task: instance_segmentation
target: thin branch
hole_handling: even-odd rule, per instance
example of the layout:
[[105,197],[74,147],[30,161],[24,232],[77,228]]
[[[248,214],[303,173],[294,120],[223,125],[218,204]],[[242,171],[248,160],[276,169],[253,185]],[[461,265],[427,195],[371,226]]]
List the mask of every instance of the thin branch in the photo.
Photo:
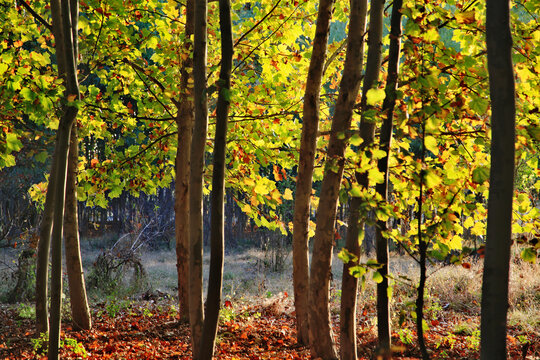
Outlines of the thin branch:
[[42,24],[50,31],[52,32],[52,25],[50,24],[42,17],[35,11],[32,8],[26,1],[27,0],[23,0],[19,2],[32,16]]
[[250,33],[255,29],[269,16],[273,13],[278,6],[282,0],[278,0],[276,3],[268,13],[266,14],[255,24],[247,31],[243,34],[235,41],[234,46],[235,47]]

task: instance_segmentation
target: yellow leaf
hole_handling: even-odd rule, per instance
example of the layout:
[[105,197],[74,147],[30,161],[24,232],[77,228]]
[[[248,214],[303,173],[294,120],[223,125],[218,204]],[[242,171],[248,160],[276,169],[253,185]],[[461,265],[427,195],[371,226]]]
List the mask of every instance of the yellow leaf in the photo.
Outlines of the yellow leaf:
[[283,199],[288,200],[293,200],[292,192],[291,189],[289,189],[287,188],[284,193],[283,195]]
[[382,89],[377,89],[373,88],[369,90],[368,91],[366,95],[367,99],[367,104],[370,105],[375,105],[378,103],[383,101],[386,95],[384,90]]
[[269,189],[263,183],[259,182],[260,183],[257,183],[254,189],[255,193],[262,195],[265,195],[269,193]]
[[474,22],[475,22],[475,11],[473,10],[469,11],[468,11],[461,13],[459,13],[455,14],[455,17],[458,23],[463,24],[470,24]]
[[433,154],[437,155],[439,151],[437,144],[437,140],[432,136],[426,136],[425,140],[424,141],[426,149],[427,149],[433,153]]
[[71,94],[67,96],[67,98],[68,102],[72,102],[76,100],[77,99],[77,95],[75,94]]
[[242,211],[247,214],[250,214],[252,212],[252,208],[249,204],[245,204],[242,208]]

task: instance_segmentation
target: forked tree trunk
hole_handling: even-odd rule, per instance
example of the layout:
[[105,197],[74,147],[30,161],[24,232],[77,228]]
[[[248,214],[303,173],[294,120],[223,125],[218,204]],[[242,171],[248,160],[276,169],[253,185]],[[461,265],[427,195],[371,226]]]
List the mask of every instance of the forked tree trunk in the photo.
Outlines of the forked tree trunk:
[[221,39],[221,66],[218,84],[218,97],[216,111],[216,125],[214,146],[211,203],[211,232],[210,237],[211,251],[205,319],[201,344],[201,360],[211,360],[213,356],[219,313],[221,302],[224,253],[224,206],[226,141],[228,114],[230,106],[230,83],[233,53],[233,47],[231,13],[230,0],[219,0],[219,11]]
[[332,125],[317,215],[316,228],[310,277],[309,301],[310,305],[309,323],[310,345],[313,358],[320,357],[324,359],[337,359],[338,355],[334,344],[329,309],[329,285],[330,281],[337,203],[344,165],[344,152],[348,141],[347,134],[351,123],[353,107],[356,101],[360,85],[364,37],[366,1],[361,0],[351,0],[350,5],[351,10],[346,58]]
[[175,229],[178,283],[178,287],[180,322],[189,322],[189,292],[188,288],[189,266],[189,190],[190,168],[190,155],[194,116],[193,91],[193,56],[193,45],[191,38],[193,32],[194,0],[187,0],[186,7],[185,39],[182,51],[184,51],[187,56],[182,65],[181,74],[181,93],[179,101],[180,105],[176,121],[178,130],[176,159],[175,199]]
[[316,142],[319,122],[320,90],[326,54],[330,23],[334,0],[321,0],[319,4],[315,35],[304,97],[302,130],[295,196],[293,227],[293,269],[294,301],[296,314],[297,336],[298,344],[309,345],[309,319],[308,315],[309,285],[309,251],[308,244],[309,238],[308,233],[314,162],[316,151]]
[[81,258],[78,224],[77,193],[78,151],[77,125],[74,124],[71,131],[68,162],[64,222],[64,230],[66,266],[68,281],[73,327],[80,330],[88,330],[92,327],[92,323],[90,311],[87,299],[84,276]]
[[487,236],[483,276],[481,322],[481,360],[506,359],[506,321],[508,306],[508,288],[511,247],[512,204],[514,175],[515,131],[515,88],[512,58],[512,40],[510,28],[509,1],[487,0],[486,30],[489,81],[492,112],[491,124],[492,132],[490,182],[488,205]]
[[67,171],[67,161],[71,129],[78,112],[77,106],[70,105],[69,102],[80,99],[76,62],[77,18],[73,18],[72,9],[78,9],[78,0],[51,0],[51,7],[53,18],[53,25],[57,30],[53,32],[63,34],[63,47],[56,47],[57,58],[62,59],[65,65],[65,76],[66,90],[63,98],[68,102],[61,118],[57,132],[57,138],[54,157],[56,157],[55,176],[54,207],[53,226],[51,244],[52,259],[51,286],[51,310],[49,335],[48,358],[52,360],[58,360],[61,320],[62,284],[62,243],[66,177]]
[[[386,94],[382,108],[385,115],[381,129],[380,136],[380,149],[385,151],[386,155],[378,161],[378,170],[384,174],[384,182],[376,185],[376,190],[381,196],[385,202],[389,201],[388,187],[389,181],[389,162],[391,147],[393,127],[393,115],[396,98],[396,92],[399,68],[400,41],[401,33],[401,14],[402,0],[394,0],[391,17],[391,26],[387,81],[385,90]],[[379,335],[379,345],[381,352],[381,358],[386,359],[391,358],[390,318],[389,299],[387,294],[388,288],[388,261],[389,255],[388,240],[383,234],[387,229],[387,221],[378,220],[375,235],[376,240],[377,262],[384,265],[379,271],[383,277],[383,281],[377,286],[377,307]]]
[[195,119],[190,157],[191,167],[189,189],[190,218],[189,231],[190,240],[189,251],[189,298],[190,324],[192,340],[193,359],[200,360],[200,347],[204,322],[202,265],[203,249],[203,180],[205,147],[208,123],[208,114],[206,80],[207,18],[207,0],[195,0],[194,15],[194,64],[193,68],[194,78],[194,109]]
[[[361,102],[362,116],[361,114],[360,133],[363,141],[361,145],[360,152],[364,151],[373,145],[375,133],[375,122],[365,117],[363,112],[367,110],[367,92],[375,86],[381,69],[381,55],[384,0],[372,0],[371,4],[368,37],[368,50]],[[344,327],[341,331],[341,359],[356,359],[356,316],[357,278],[350,275],[349,268],[356,264],[344,264],[342,287],[341,323]],[[350,205],[349,229],[346,240],[346,248],[358,258],[360,257],[359,230],[364,227],[366,214],[361,214],[359,210],[362,203],[362,198],[352,198]],[[369,186],[367,172],[361,173],[356,172],[356,177],[359,185],[366,190]],[[379,332],[379,341],[382,336]],[[377,328],[381,328],[380,323]],[[383,335],[383,339],[388,338]]]

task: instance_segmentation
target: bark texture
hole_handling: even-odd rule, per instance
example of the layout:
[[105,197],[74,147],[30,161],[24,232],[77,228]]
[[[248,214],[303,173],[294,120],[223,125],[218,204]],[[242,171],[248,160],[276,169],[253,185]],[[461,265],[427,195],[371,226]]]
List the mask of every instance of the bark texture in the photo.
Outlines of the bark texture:
[[54,210],[53,204],[54,200],[54,193],[56,185],[55,176],[56,178],[56,158],[53,156],[47,191],[42,218],[40,226],[40,233],[37,253],[36,274],[36,298],[35,302],[36,308],[36,330],[38,334],[48,332],[49,328],[48,299],[48,287],[49,267],[50,247]]
[[[418,341],[418,343],[423,360],[428,360],[430,357],[426,347],[423,328],[423,318],[425,285],[427,278],[427,274],[426,263],[429,238],[425,238],[422,231],[423,203],[424,170],[420,170],[419,183],[419,189],[417,217],[418,223],[418,231],[417,235],[418,239],[418,246],[419,258],[418,262],[420,270],[420,277],[417,290],[416,309],[416,326]],[[426,150],[425,145],[425,125],[423,121],[421,124],[422,141],[421,152],[421,164],[424,164],[425,160],[425,154]]]
[[295,196],[293,227],[293,278],[298,344],[309,345],[309,319],[308,315],[309,283],[309,254],[308,243],[309,239],[308,232],[314,163],[316,148],[316,142],[319,122],[320,90],[327,49],[330,22],[332,15],[334,0],[321,0],[319,4],[315,35],[313,43],[313,50],[306,82],[306,88],[304,96],[302,132],[301,138],[298,171]]
[[[71,129],[78,112],[78,107],[67,104],[64,108],[57,132],[57,137],[54,156],[56,161],[55,168],[55,185],[53,205],[54,209],[51,245],[52,258],[51,283],[51,308],[48,353],[48,358],[52,360],[58,360],[61,320],[62,284],[62,244],[66,178],[67,170],[67,162]],[[53,33],[62,37],[61,45],[56,47],[56,52],[59,63],[60,75],[65,74],[65,80],[66,88],[64,97],[67,102],[80,99],[76,62],[77,46],[77,16],[73,16],[78,10],[78,0],[51,0],[51,7],[53,22]],[[65,68],[61,68],[62,62]]]
[[511,251],[512,202],[514,178],[515,130],[515,88],[512,58],[512,40],[510,28],[509,1],[487,0],[486,31],[489,81],[492,112],[491,124],[492,132],[490,182],[488,205],[487,236],[483,276],[481,322],[481,359],[488,360],[507,359],[506,341],[506,328],[508,301],[509,266]]
[[357,0],[351,0],[351,12],[346,57],[343,74],[331,130],[317,216],[310,280],[309,298],[310,308],[309,321],[310,347],[314,358],[320,357],[324,359],[338,359],[338,354],[334,344],[329,309],[329,289],[337,203],[344,165],[344,152],[348,139],[345,135],[350,127],[353,108],[359,91],[362,65],[363,45],[363,33],[365,26],[365,1]]
[[188,55],[182,64],[181,75],[181,92],[179,102],[179,107],[176,121],[178,129],[178,143],[175,164],[176,177],[175,182],[175,230],[177,265],[180,322],[189,322],[189,299],[188,295],[189,257],[189,190],[190,168],[190,155],[194,117],[193,90],[192,80],[193,76],[193,44],[191,40],[193,33],[194,0],[187,0],[186,7],[185,41],[183,50]]
[[[401,14],[402,0],[394,0],[391,17],[391,26],[387,81],[385,89],[386,95],[382,108],[385,115],[381,129],[380,136],[380,149],[385,151],[386,155],[378,161],[378,170],[384,174],[384,182],[376,185],[376,190],[381,196],[385,202],[389,201],[388,187],[389,181],[389,162],[391,147],[393,127],[393,118],[396,96],[396,92],[399,68],[399,62],[401,30]],[[387,222],[379,220],[377,224],[375,237],[376,239],[377,262],[384,265],[379,271],[383,277],[383,281],[377,286],[377,306],[379,337],[379,345],[382,359],[387,359],[391,358],[390,318],[389,299],[387,294],[388,284],[388,261],[389,257],[388,240],[383,234],[388,228]]]
[[216,125],[214,147],[211,204],[211,232],[210,237],[211,251],[207,298],[203,333],[201,343],[201,359],[211,360],[213,356],[221,301],[224,254],[224,207],[226,140],[228,116],[230,105],[230,94],[233,47],[231,13],[230,0],[219,0],[219,10],[221,37],[221,63],[220,76],[218,82],[218,96],[216,112]]
[[71,131],[68,160],[64,222],[64,230],[66,266],[68,281],[70,300],[72,320],[75,329],[84,330],[88,330],[92,327],[92,323],[89,305],[87,299],[84,275],[81,258],[78,224],[77,197],[77,178],[78,156],[78,147],[77,126],[74,124]]
[[[367,92],[376,85],[381,69],[381,55],[384,0],[372,0],[369,19],[368,50],[361,102],[361,108],[362,112],[360,126],[360,133],[363,140],[360,150],[362,152],[373,145],[375,133],[375,123],[365,117],[363,113],[367,108]],[[344,327],[340,330],[341,346],[341,359],[356,359],[356,301],[358,284],[358,279],[350,275],[349,268],[357,264],[344,264],[342,284],[341,325]],[[346,249],[358,258],[360,257],[359,232],[364,225],[366,215],[360,213],[360,208],[363,202],[361,198],[353,198],[350,203],[349,224],[346,240]],[[369,185],[367,173],[360,173],[355,173],[359,186],[367,189]]]
[[189,252],[189,313],[192,341],[193,359],[200,360],[200,347],[204,321],[202,264],[203,248],[203,189],[204,157],[208,123],[208,111],[206,85],[207,32],[207,0],[195,0],[194,15],[194,109],[195,119],[190,157],[191,162],[189,200],[190,207],[189,234],[190,239]]

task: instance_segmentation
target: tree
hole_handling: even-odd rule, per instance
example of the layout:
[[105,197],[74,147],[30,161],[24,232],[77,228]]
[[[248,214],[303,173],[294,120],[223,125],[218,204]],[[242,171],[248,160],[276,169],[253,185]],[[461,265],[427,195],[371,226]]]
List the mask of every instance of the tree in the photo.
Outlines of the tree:
[[[394,0],[392,6],[388,71],[387,80],[385,90],[386,95],[382,107],[385,116],[381,127],[380,134],[379,148],[386,153],[378,162],[378,171],[384,174],[384,178],[383,182],[376,184],[376,190],[385,203],[389,203],[389,165],[390,153],[392,146],[393,120],[394,110],[396,99],[396,92],[399,69],[399,63],[401,39],[401,12],[402,0]],[[379,272],[382,276],[382,280],[377,287],[377,306],[379,337],[379,346],[383,352],[383,356],[391,357],[390,347],[391,343],[390,332],[390,315],[388,291],[389,290],[388,277],[388,261],[389,257],[388,240],[385,233],[388,229],[387,221],[377,220],[376,235],[376,241],[377,262],[383,265]]]
[[310,276],[310,308],[309,321],[310,345],[313,357],[321,357],[325,359],[337,359],[337,354],[332,337],[331,321],[329,311],[329,285],[331,272],[332,252],[335,230],[334,230],[338,197],[344,166],[344,152],[348,140],[347,135],[351,122],[353,109],[359,90],[361,76],[366,7],[366,2],[357,0],[351,0],[350,7],[351,8],[346,58],[331,130],[317,215],[316,227]]
[[323,66],[325,62],[330,23],[334,0],[321,0],[319,4],[313,49],[308,72],[304,97],[302,130],[294,206],[293,231],[293,269],[294,301],[296,313],[297,337],[299,344],[309,345],[309,314],[308,310],[309,290],[309,251],[308,247],[310,207],[312,192],[313,171],[317,144],[317,135],[319,123],[320,90],[323,73]]
[[[359,150],[363,153],[373,145],[376,125],[374,119],[365,115],[368,109],[368,92],[375,87],[381,70],[381,54],[384,0],[373,0],[371,4],[369,20],[368,43],[368,51],[360,105],[361,111],[360,131],[362,142]],[[356,359],[356,310],[357,286],[358,279],[349,272],[354,263],[344,263],[342,286],[341,321],[341,350],[342,358]],[[350,203],[349,224],[346,240],[346,248],[357,260],[360,256],[359,229],[363,227],[365,214],[360,214],[360,208],[363,202],[362,198],[354,196]],[[386,311],[386,318],[378,317],[379,340],[380,344],[389,344],[389,324],[388,311]],[[369,185],[368,171],[357,171],[355,175],[359,185],[364,189],[368,189]],[[380,263],[384,269],[386,264]],[[378,310],[378,316],[383,315]],[[377,293],[379,294],[379,284]]]
[[194,44],[193,59],[194,87],[194,109],[195,119],[190,156],[191,167],[189,189],[190,187],[189,201],[190,205],[189,228],[190,239],[189,258],[189,305],[193,355],[194,360],[200,359],[201,342],[204,319],[202,280],[203,210],[202,206],[203,196],[203,186],[204,160],[208,121],[208,110],[206,84],[207,35],[207,0],[195,0],[194,15]]
[[510,26],[509,1],[490,1],[486,4],[486,37],[490,95],[492,111],[491,120],[491,161],[487,224],[487,236],[483,275],[481,321],[481,359],[506,359],[506,319],[508,307],[508,288],[512,227],[512,204],[514,180],[515,128],[515,94],[514,73],[512,61],[512,38]]
[[70,298],[71,311],[74,328],[84,330],[89,330],[92,326],[92,321],[86,293],[84,275],[81,258],[79,234],[79,228],[77,202],[77,184],[78,162],[78,147],[77,124],[73,124],[69,148],[66,191],[64,222],[64,235],[66,266]]
[[193,34],[194,0],[186,0],[185,38],[183,46],[184,58],[181,71],[181,84],[179,104],[176,120],[178,130],[175,166],[176,177],[175,182],[175,228],[179,300],[180,304],[180,321],[189,321],[189,293],[188,288],[189,266],[189,190],[190,168],[190,155],[194,117],[193,88],[193,44],[191,38]]
[[56,51],[59,61],[63,61],[65,66],[65,80],[66,88],[64,96],[65,105],[58,129],[53,163],[55,163],[55,184],[53,205],[54,209],[51,245],[52,259],[51,288],[51,314],[49,336],[48,359],[58,359],[61,319],[62,285],[62,240],[68,153],[71,129],[79,110],[74,102],[80,98],[77,75],[76,56],[78,5],[78,0],[51,0],[51,7],[53,22],[53,32],[57,41],[56,46]]
[[224,252],[224,204],[225,182],[225,166],[227,127],[231,93],[231,74],[233,55],[233,45],[230,0],[219,0],[219,12],[221,36],[221,53],[222,53],[220,74],[218,82],[218,97],[216,111],[216,125],[213,158],[212,189],[211,198],[211,232],[210,236],[211,248],[211,253],[206,307],[200,354],[201,359],[212,360],[217,331],[219,312],[221,304]]

